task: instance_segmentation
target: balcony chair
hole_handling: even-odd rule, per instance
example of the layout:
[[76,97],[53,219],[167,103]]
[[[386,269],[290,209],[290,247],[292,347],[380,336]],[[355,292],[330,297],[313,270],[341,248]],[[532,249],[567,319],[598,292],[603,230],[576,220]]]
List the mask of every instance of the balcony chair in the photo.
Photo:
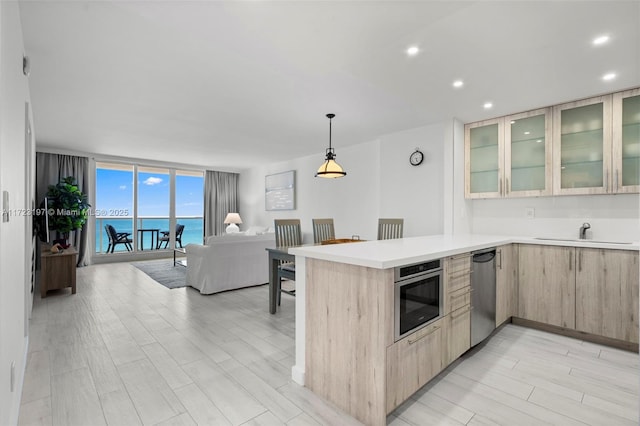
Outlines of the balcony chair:
[[312,219],[313,231],[314,239],[314,243],[318,244],[323,241],[335,239],[334,222],[332,218],[328,218],[324,219]]
[[[161,231],[162,236],[158,238],[158,243],[157,241],[156,249],[160,249],[161,244],[164,242],[165,244],[163,248],[167,248],[168,244],[170,241],[170,231]],[[182,234],[184,230],[185,226],[180,224],[176,224],[175,236],[175,240],[179,247],[183,248],[181,240]]]
[[403,237],[403,225],[404,219],[401,218],[397,219],[380,218],[378,221],[378,240],[395,239]]
[[124,244],[128,252],[129,251],[134,251],[131,245],[132,241],[129,237],[132,233],[122,232],[117,232],[112,225],[106,224],[105,228],[109,241],[108,247],[106,251],[108,253],[113,253],[116,245],[120,244]]
[[[302,245],[302,236],[300,223],[300,219],[275,219],[274,221],[276,244],[276,248],[284,248]],[[278,268],[277,285],[277,302],[280,306],[282,292],[295,296],[295,290],[289,291],[282,289],[282,279],[295,280],[295,262],[282,262]]]

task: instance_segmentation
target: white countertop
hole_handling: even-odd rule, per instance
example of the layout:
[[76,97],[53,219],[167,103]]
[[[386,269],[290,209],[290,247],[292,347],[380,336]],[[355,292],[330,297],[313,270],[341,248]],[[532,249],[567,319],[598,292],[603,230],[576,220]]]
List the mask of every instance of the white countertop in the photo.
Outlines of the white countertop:
[[289,250],[293,255],[381,269],[385,269],[483,249],[513,243],[565,246],[630,250],[640,251],[640,243],[620,244],[605,241],[537,239],[532,237],[523,237],[470,234],[461,235],[438,235],[387,240],[327,245],[321,246],[315,245],[297,247]]

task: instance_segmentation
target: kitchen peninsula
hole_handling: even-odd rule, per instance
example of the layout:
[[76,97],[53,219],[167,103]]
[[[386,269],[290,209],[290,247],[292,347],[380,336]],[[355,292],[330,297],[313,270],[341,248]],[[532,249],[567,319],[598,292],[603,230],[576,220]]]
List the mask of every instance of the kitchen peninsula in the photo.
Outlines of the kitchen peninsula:
[[[521,317],[532,324],[543,323],[558,329],[604,336],[605,342],[625,343],[637,350],[638,332],[638,243],[603,242],[525,238],[483,235],[437,235],[430,236],[327,246],[300,247],[290,250],[296,257],[296,299],[305,303],[296,303],[296,364],[292,370],[292,378],[366,424],[377,425],[387,424],[385,416],[469,348],[470,294],[471,252],[494,247],[498,247],[499,257],[497,326],[510,318]],[[436,260],[442,262],[443,285],[441,290],[442,306],[439,316],[411,334],[398,338],[394,317],[396,268]],[[526,280],[519,276],[518,265],[542,250],[548,250],[553,258],[566,259],[573,275],[563,273],[558,275],[560,281],[574,284],[561,299],[565,302],[571,296],[573,306],[559,323],[543,313],[517,309],[528,306],[519,299],[518,289]],[[586,292],[576,291],[576,272],[588,258],[595,265],[602,256],[608,256],[607,265],[615,261],[619,268],[606,268],[602,282],[623,283],[628,300],[633,299],[628,310],[633,319],[627,327],[603,327],[585,319],[588,315],[580,314],[584,305],[602,315]],[[556,286],[556,276],[543,271],[542,281]],[[533,275],[531,265],[526,265],[527,281]],[[518,248],[522,248],[527,258],[518,258]],[[531,286],[540,285],[540,280],[531,280]],[[616,317],[610,320],[618,323],[626,322]],[[585,305],[583,299],[591,301]]]

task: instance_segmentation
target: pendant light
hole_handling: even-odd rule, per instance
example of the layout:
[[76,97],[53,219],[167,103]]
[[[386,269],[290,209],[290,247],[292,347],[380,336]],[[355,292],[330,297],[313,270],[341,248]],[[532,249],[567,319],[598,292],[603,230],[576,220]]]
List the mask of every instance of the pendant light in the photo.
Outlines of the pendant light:
[[326,116],[330,121],[329,147],[326,151],[326,158],[325,162],[321,165],[316,174],[315,177],[330,178],[338,178],[342,177],[346,175],[342,168],[335,160],[335,152],[331,145],[331,121],[335,116],[335,114],[326,114]]

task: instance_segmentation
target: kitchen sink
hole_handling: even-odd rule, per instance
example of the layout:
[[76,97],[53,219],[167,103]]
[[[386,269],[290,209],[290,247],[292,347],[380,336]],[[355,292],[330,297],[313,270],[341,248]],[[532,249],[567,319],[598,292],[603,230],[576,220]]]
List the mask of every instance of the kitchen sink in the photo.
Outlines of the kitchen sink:
[[560,241],[577,242],[588,243],[609,244],[632,244],[632,242],[613,241],[599,240],[577,239],[556,238],[538,237],[533,238],[538,240],[555,241]]

